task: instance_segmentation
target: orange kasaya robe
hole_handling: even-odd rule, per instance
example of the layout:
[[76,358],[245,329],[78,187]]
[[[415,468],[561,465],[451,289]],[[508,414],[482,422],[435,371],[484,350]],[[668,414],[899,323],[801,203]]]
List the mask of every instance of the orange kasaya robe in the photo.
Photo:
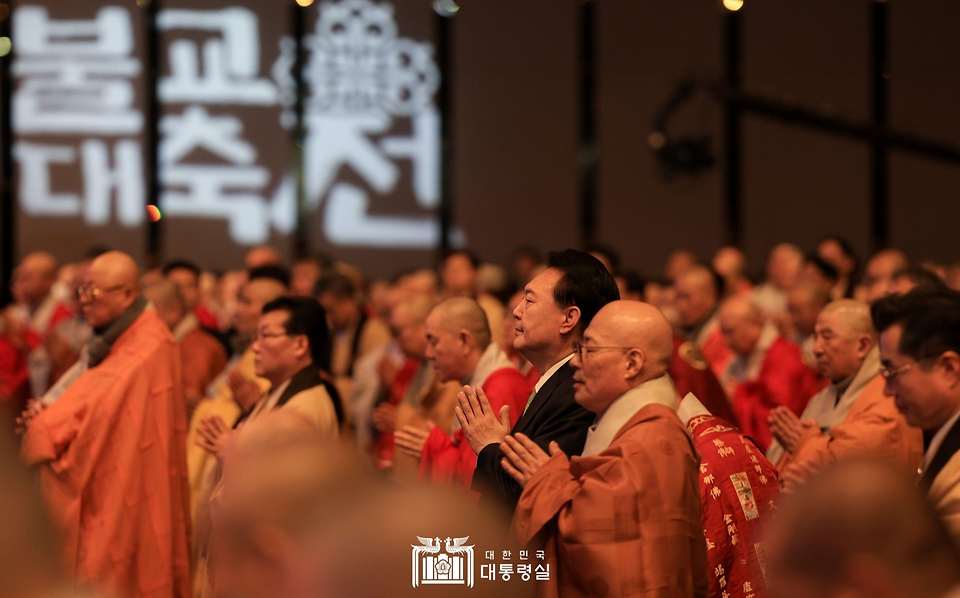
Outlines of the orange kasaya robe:
[[688,429],[700,454],[700,486],[703,525],[709,566],[710,594],[713,598],[750,595],[760,598],[770,596],[765,577],[764,545],[761,535],[765,524],[772,517],[780,496],[780,488],[777,470],[751,441],[723,419],[708,414],[690,418]]
[[27,464],[40,466],[41,490],[61,531],[67,572],[76,583],[89,584],[96,594],[138,598],[189,597],[190,590],[188,539],[188,499],[184,445],[186,428],[179,349],[170,331],[153,310],[147,309],[119,336],[102,362],[81,374],[52,405],[41,411],[27,427],[20,454]]
[[699,460],[691,439],[673,409],[659,404],[650,404],[641,408],[617,433],[609,447],[593,457],[555,455],[542,465],[525,487],[514,516],[512,532],[522,546],[543,542],[550,577],[539,586],[539,596],[602,596],[687,597],[708,595],[707,564],[701,518],[698,472]]
[[842,422],[832,427],[829,432],[821,432],[819,427],[808,428],[801,437],[793,452],[786,452],[777,464],[781,472],[786,471],[791,465],[802,464],[817,470],[840,459],[859,456],[882,459],[894,463],[905,471],[913,473],[922,461],[924,449],[922,430],[910,426],[896,407],[893,398],[884,394],[885,379],[877,374],[862,390]]
[[183,367],[184,387],[188,416],[192,413],[202,398],[208,386],[224,369],[227,363],[227,356],[223,345],[212,335],[198,327],[185,334],[179,342]]

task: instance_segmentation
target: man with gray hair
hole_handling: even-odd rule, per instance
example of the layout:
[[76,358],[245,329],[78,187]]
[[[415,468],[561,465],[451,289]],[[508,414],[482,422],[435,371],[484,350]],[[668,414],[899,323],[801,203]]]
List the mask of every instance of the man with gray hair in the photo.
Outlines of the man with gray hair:
[[770,412],[769,423],[775,441],[766,454],[776,464],[787,482],[788,488],[804,478],[808,473],[834,461],[856,455],[863,455],[892,460],[910,472],[916,468],[922,456],[922,435],[919,429],[911,427],[897,410],[892,398],[884,395],[885,380],[880,374],[880,359],[875,332],[867,303],[842,298],[829,304],[819,313],[814,330],[814,351],[820,373],[831,383],[811,399],[800,418],[784,407],[777,407]]

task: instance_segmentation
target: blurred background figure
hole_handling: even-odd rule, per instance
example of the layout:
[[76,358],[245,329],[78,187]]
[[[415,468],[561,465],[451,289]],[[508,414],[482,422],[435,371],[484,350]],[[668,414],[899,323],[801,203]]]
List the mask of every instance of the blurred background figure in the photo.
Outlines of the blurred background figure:
[[774,247],[769,254],[765,272],[765,281],[753,290],[753,300],[766,316],[776,318],[782,316],[786,310],[787,293],[798,281],[804,266],[804,254],[797,246],[787,243],[783,243]]
[[786,598],[817,597],[832,598],[951,598],[960,593],[960,557],[946,530],[920,492],[909,483],[909,476],[893,472],[875,463],[855,461],[836,465],[781,502],[781,508],[767,531],[766,558],[769,581],[775,596]]
[[821,239],[816,248],[816,254],[819,258],[833,266],[837,273],[838,280],[829,293],[830,299],[853,298],[855,289],[858,282],[857,277],[860,261],[848,240],[838,235],[828,235]]

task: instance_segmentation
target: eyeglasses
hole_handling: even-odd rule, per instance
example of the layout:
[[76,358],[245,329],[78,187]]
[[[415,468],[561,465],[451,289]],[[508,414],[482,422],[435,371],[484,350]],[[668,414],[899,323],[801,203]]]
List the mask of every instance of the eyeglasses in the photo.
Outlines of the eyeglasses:
[[879,368],[879,372],[882,377],[886,380],[892,380],[898,377],[899,375],[908,370],[912,367],[913,363],[908,363],[904,365],[893,369],[889,369],[885,366],[881,365]]
[[103,294],[119,290],[127,286],[125,284],[122,284],[100,289],[99,287],[86,288],[82,286],[77,287],[76,292],[78,297],[84,299],[92,300]]
[[258,332],[254,334],[253,339],[254,342],[260,341],[261,342],[265,339],[275,338],[287,336],[294,336],[286,332],[282,333],[262,333]]
[[627,351],[633,349],[634,347],[604,346],[586,346],[579,343],[574,343],[573,348],[574,352],[578,357],[581,362],[585,361],[586,355],[590,352],[605,350],[620,350]]

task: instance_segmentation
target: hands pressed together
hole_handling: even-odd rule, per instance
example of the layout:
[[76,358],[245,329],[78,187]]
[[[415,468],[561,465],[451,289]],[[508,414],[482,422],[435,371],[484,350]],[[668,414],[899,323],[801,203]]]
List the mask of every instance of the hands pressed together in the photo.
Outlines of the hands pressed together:
[[197,428],[198,436],[197,441],[197,445],[216,456],[218,460],[222,462],[224,453],[226,448],[232,439],[235,431],[228,426],[219,415],[212,415],[201,420]]
[[801,421],[794,413],[787,408],[782,406],[772,409],[768,417],[768,423],[772,436],[789,452],[793,452],[797,447],[802,437],[809,429],[817,427],[816,421],[809,419]]
[[46,404],[37,399],[30,399],[27,403],[26,407],[19,417],[15,421],[16,426],[15,431],[18,435],[24,435],[29,424],[42,410],[46,408]]
[[227,381],[230,388],[233,393],[234,400],[243,412],[248,412],[259,401],[262,396],[262,392],[259,385],[255,381],[248,378],[235,369],[229,373]]
[[471,448],[475,453],[479,454],[483,448],[492,443],[502,443],[510,430],[510,409],[508,405],[504,405],[496,415],[481,387],[474,389],[469,386],[464,386],[463,391],[458,394],[458,405],[455,409],[456,416],[459,421],[465,436]]
[[427,439],[430,435],[431,431],[436,425],[432,422],[428,420],[426,429],[409,425],[405,426],[402,430],[395,432],[395,445],[401,452],[417,459],[421,458],[422,452]]

